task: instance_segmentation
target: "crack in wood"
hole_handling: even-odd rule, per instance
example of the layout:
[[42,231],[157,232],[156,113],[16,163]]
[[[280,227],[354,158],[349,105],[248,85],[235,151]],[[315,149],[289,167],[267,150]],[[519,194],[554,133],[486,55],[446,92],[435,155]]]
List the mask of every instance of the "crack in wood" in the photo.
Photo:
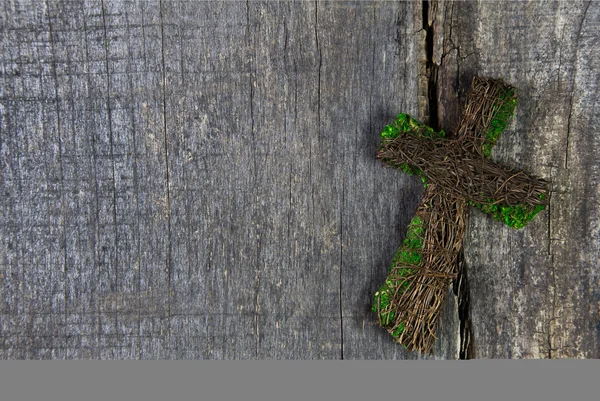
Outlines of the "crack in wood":
[[434,36],[435,34],[433,24],[429,22],[430,16],[430,6],[429,1],[423,1],[422,10],[422,26],[426,33],[425,38],[425,51],[427,82],[428,108],[428,121],[425,123],[437,131],[439,130],[437,77],[438,65],[433,61],[434,45]]
[[170,196],[168,147],[167,126],[167,106],[166,91],[167,87],[165,55],[164,30],[163,9],[163,2],[160,0],[159,5],[160,33],[161,57],[162,83],[162,99],[163,103],[162,108],[163,126],[162,126],[164,138],[165,177],[166,183],[166,203],[167,225],[167,256],[166,256],[168,299],[168,314],[169,318],[167,324],[168,339],[170,342],[171,332],[171,318],[172,281],[173,277],[172,266],[172,243],[171,201]]
[[[459,90],[460,77],[459,75],[460,47],[455,44],[452,39],[452,19],[454,11],[454,2],[452,2],[449,9],[445,7],[444,14],[444,20],[442,24],[442,32],[436,32],[435,27],[435,16],[439,3],[434,0],[422,2],[422,28],[425,32],[424,45],[426,65],[427,105],[426,112],[430,127],[439,130],[440,121],[445,120],[444,116],[439,115],[439,87],[438,73],[447,55],[454,49],[457,53],[456,90]],[[453,285],[453,292],[457,299],[459,324],[459,340],[458,359],[473,359],[475,354],[470,313],[470,299],[468,278],[464,261],[464,250],[460,250],[458,275]],[[442,35],[442,53],[438,64],[434,58],[435,51],[436,35]],[[445,26],[449,19],[450,24],[448,38],[445,34]],[[452,48],[446,49],[447,42]],[[451,14],[448,19],[447,13]]]

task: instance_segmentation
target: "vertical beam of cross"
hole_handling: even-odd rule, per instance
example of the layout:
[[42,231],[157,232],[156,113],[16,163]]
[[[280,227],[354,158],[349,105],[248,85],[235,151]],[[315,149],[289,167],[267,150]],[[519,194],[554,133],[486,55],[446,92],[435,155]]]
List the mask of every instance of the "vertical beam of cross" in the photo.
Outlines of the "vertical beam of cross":
[[436,326],[448,286],[457,274],[458,262],[470,204],[514,228],[522,228],[538,213],[545,208],[548,191],[546,181],[516,170],[499,166],[490,161],[491,150],[512,117],[516,104],[516,90],[502,81],[475,77],[459,127],[455,135],[449,139],[444,131],[438,132],[401,113],[393,124],[386,126],[381,135],[382,140],[378,155],[379,159],[407,173],[420,176],[426,187],[424,196],[409,226],[403,243],[395,255],[387,278],[375,296],[373,309],[377,314],[379,322],[394,338],[408,349],[429,353],[434,345]]

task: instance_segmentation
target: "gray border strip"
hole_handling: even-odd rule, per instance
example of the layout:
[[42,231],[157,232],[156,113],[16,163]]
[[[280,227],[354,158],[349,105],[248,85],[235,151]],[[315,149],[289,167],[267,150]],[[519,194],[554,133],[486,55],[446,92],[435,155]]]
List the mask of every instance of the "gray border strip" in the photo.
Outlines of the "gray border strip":
[[4,361],[0,363],[0,400],[108,400],[177,400],[181,399],[208,400],[321,400],[433,400],[438,399],[449,400],[598,400],[597,386],[600,381],[600,362],[596,360],[514,361],[473,360],[469,361]]

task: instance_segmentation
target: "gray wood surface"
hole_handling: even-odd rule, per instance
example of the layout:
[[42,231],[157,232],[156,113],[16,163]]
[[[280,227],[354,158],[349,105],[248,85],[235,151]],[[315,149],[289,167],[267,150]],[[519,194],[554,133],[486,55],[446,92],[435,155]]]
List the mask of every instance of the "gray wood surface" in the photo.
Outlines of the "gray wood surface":
[[600,159],[599,118],[600,68],[600,2],[499,2],[457,3],[444,2],[434,6],[436,34],[434,60],[439,65],[438,86],[441,121],[449,126],[471,77],[475,74],[503,78],[518,88],[520,98],[514,122],[491,153],[494,160],[535,173],[551,181],[553,191],[548,208],[522,230],[515,231],[473,210],[465,241],[465,257],[470,287],[470,302],[475,358],[600,358]]
[[[370,311],[372,295],[380,285],[423,191],[419,180],[385,167],[375,160],[379,130],[401,111],[447,128],[452,126],[473,74],[501,77],[521,89],[516,120],[494,151],[493,158],[551,179],[555,188],[549,208],[524,229],[516,232],[473,210],[465,246],[474,357],[599,357],[600,299],[597,264],[600,245],[600,180],[598,97],[600,55],[600,3],[474,3],[366,1],[39,1],[1,0],[0,7],[0,358],[165,358],[406,359],[423,358],[392,342]],[[462,301],[450,287],[433,359],[457,359],[463,338],[458,304]]]

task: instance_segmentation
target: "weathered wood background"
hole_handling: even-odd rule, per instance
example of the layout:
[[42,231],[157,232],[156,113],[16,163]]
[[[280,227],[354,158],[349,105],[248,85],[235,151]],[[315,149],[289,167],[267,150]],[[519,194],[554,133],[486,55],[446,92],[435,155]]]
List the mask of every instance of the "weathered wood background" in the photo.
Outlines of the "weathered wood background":
[[546,2],[245,1],[39,1],[1,0],[0,5],[1,64],[0,103],[0,357],[5,358],[421,358],[392,342],[369,311],[373,294],[380,285],[422,193],[420,181],[383,166],[374,159],[380,129],[399,112],[408,112],[441,128],[451,129],[459,117],[460,105],[474,74],[502,78],[521,89],[516,118],[493,152],[494,160],[531,171],[552,181],[551,206],[524,229],[516,232],[474,210],[465,242],[465,283],[449,290],[434,358],[600,358],[600,106],[600,3]]

